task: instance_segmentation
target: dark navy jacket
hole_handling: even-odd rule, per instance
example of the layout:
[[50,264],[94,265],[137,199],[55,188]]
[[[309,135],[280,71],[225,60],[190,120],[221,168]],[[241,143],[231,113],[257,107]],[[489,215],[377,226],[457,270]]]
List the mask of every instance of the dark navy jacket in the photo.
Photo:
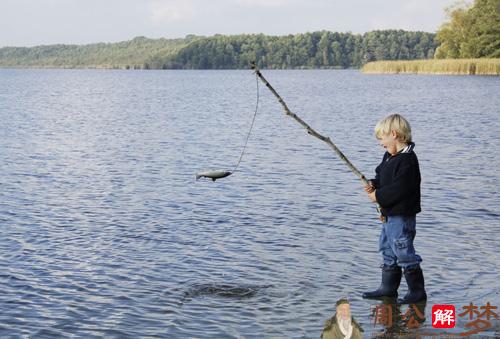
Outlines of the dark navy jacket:
[[410,143],[409,146],[397,154],[393,156],[386,152],[381,163],[376,169],[376,178],[372,180],[376,190],[376,198],[382,209],[382,215],[387,216],[403,215],[408,216],[415,215],[421,211],[420,198],[420,187],[421,179],[418,160],[416,155],[413,151],[414,143]]

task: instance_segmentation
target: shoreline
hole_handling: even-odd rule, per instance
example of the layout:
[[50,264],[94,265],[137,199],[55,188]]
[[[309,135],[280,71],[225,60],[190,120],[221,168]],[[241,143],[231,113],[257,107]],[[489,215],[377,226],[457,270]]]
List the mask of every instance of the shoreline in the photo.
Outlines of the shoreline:
[[396,61],[380,61],[370,62],[364,65],[361,69],[362,73],[373,74],[425,74],[448,75],[500,75],[500,59],[440,59]]

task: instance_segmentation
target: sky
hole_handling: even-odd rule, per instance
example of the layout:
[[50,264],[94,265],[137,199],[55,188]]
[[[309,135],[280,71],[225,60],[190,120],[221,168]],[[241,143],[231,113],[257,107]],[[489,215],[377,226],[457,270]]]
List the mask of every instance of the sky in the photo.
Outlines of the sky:
[[378,29],[399,29],[435,32],[445,19],[444,8],[453,4],[456,0],[0,0],[0,47],[9,46],[31,46],[61,43],[68,44],[83,44],[99,42],[113,42],[129,40],[137,36],[145,36],[149,38],[181,38],[189,34],[208,36],[216,34],[264,33],[270,35],[283,35],[325,30],[341,32],[363,33]]

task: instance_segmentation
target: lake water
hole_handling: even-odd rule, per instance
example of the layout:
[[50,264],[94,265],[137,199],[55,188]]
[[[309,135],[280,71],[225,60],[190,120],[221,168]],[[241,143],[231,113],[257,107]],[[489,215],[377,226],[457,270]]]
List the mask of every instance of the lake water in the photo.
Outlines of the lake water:
[[[0,70],[0,337],[173,338],[319,338],[324,321],[333,314],[336,299],[349,297],[353,315],[365,330],[365,337],[374,337],[386,331],[371,314],[378,302],[362,300],[361,292],[379,287],[381,257],[376,251],[381,224],[359,181],[325,144],[307,134],[295,121],[283,114],[282,108],[266,87],[260,86],[260,107],[244,158],[236,174],[215,182],[205,179],[195,180],[195,173],[210,169],[232,169],[238,159],[252,120],[256,97],[256,80],[251,71]],[[365,75],[355,71],[263,71],[264,75],[284,98],[291,110],[333,141],[367,177],[371,177],[384,152],[373,136],[373,125],[387,113],[398,112],[410,119],[422,174],[422,213],[418,215],[415,247],[420,254],[429,298],[425,311],[425,321],[415,333],[432,333],[431,309],[433,304],[454,304],[458,310],[468,304],[500,306],[499,262],[500,202],[499,196],[500,78],[475,76]],[[492,322],[492,327],[479,334],[493,337],[499,334],[499,322]],[[453,333],[465,332],[466,318],[461,318]],[[405,294],[406,284],[403,280],[399,294]],[[403,321],[398,328],[408,332]],[[406,305],[397,312],[406,313]]]

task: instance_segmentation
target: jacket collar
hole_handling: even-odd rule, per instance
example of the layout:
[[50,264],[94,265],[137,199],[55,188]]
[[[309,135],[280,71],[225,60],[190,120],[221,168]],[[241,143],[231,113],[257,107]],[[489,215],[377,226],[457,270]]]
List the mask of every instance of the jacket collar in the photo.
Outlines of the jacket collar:
[[404,153],[408,153],[412,152],[415,146],[415,143],[411,142],[407,146],[398,152],[397,154]]
[[393,158],[399,155],[400,154],[409,153],[413,152],[414,146],[415,148],[415,143],[411,142],[409,144],[397,153],[394,155],[392,155],[388,152],[386,152],[386,154],[384,156],[385,161],[388,161]]

